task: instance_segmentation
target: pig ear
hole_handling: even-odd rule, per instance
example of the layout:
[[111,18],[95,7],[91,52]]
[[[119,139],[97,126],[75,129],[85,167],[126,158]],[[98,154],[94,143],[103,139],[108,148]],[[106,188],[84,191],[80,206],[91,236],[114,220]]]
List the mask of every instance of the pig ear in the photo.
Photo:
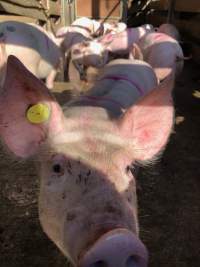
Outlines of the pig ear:
[[134,159],[138,161],[146,161],[152,159],[156,154],[162,150],[167,142],[169,136],[173,125],[173,113],[174,115],[171,93],[173,86],[174,82],[174,78],[172,73],[168,78],[161,83],[158,87],[154,89],[126,111],[124,115],[119,119],[118,124],[119,129],[122,136],[126,138],[128,141],[134,154]]
[[56,33],[56,37],[65,37],[65,36],[68,32],[69,31],[69,27],[62,27],[58,29]]
[[106,47],[108,46],[113,42],[114,38],[114,34],[110,33],[107,34],[102,37],[98,39],[99,42]]
[[[0,96],[0,134],[6,144],[12,152],[21,157],[27,157],[35,153],[41,143],[45,141],[48,135],[52,133],[56,133],[61,130],[62,126],[61,120],[63,115],[61,109],[58,104],[50,94],[45,85],[26,69],[24,65],[14,56],[9,56],[7,64],[7,72],[4,85],[3,90]],[[36,107],[39,102],[41,106],[46,108],[46,119],[40,122],[35,123],[33,120],[28,119],[27,112],[31,106],[36,105]]]

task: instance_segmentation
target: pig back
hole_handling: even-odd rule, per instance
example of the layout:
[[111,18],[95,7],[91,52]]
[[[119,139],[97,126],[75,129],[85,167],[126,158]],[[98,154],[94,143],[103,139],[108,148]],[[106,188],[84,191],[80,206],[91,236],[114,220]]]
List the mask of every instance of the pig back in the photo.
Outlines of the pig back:
[[[59,61],[60,54],[59,49],[53,41],[48,35],[42,27],[33,24],[29,24],[13,21],[8,21],[0,23],[0,31],[3,36],[6,47],[6,56],[12,54],[19,58],[26,67],[35,75],[39,78],[45,78],[49,73],[53,66],[57,65]],[[42,68],[39,67],[42,62]]]
[[136,102],[139,98],[143,96],[148,92],[156,87],[158,83],[156,76],[153,70],[149,64],[143,61],[137,60],[121,59],[117,59],[112,61],[103,68],[102,68],[100,72],[98,81],[94,85],[90,93],[91,95],[100,96],[104,96],[110,98],[115,101],[119,103],[124,110]]
[[165,78],[171,69],[175,69],[177,75],[182,70],[183,66],[183,53],[181,48],[178,42],[173,38],[163,33],[151,33],[146,36],[140,40],[139,45],[139,46],[142,51],[144,58],[144,60],[150,64],[152,66],[156,73],[159,80],[161,80]]

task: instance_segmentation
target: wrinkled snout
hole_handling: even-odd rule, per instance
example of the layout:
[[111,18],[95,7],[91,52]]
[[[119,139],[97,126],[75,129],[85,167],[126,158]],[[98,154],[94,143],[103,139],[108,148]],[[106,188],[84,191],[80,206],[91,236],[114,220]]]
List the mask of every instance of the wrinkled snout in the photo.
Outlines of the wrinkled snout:
[[148,258],[147,251],[145,247],[141,241],[131,232],[125,229],[117,229],[110,231],[99,238],[89,250],[84,254],[79,263],[79,267],[147,267]]

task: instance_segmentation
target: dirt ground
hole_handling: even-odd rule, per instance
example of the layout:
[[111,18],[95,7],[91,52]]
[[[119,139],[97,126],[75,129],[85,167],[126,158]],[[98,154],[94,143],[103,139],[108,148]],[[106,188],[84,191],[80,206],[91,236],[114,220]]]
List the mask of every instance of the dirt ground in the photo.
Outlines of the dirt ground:
[[[181,76],[177,82],[174,95],[176,110],[176,125],[167,147],[159,162],[153,166],[143,169],[139,172],[138,181],[139,215],[141,234],[142,239],[149,249],[150,257],[150,267],[200,267],[200,139],[200,67],[194,63],[188,61]],[[67,266],[68,262],[43,232],[38,220],[37,201],[38,187],[39,183],[34,166],[32,162],[18,162],[2,151],[0,157],[0,267],[62,267]],[[62,94],[59,99],[64,99]]]

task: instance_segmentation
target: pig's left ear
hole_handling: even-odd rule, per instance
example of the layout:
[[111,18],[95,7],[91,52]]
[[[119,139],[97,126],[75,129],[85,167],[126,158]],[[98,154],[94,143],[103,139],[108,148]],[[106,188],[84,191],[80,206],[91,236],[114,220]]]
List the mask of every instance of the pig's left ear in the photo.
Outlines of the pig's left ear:
[[163,149],[167,142],[169,136],[172,129],[173,123],[173,118],[174,112],[172,99],[171,92],[173,88],[174,82],[173,74],[171,75],[163,81],[160,85],[145,96],[138,102],[133,106],[128,109],[123,116],[119,119],[118,124],[119,129],[122,136],[128,141],[128,145],[133,153],[133,158],[138,161],[146,161],[150,160],[159,152]]
[[115,37],[114,37],[115,35],[111,33],[107,33],[109,34],[106,34],[103,36],[97,39],[98,42],[102,44],[105,48],[108,47],[109,49],[109,46],[113,41]]
[[44,142],[51,133],[55,134],[61,131],[63,114],[60,107],[43,83],[27,70],[23,64],[14,56],[9,56],[7,64],[7,72],[4,85],[3,90],[0,96],[0,134],[6,144],[11,151],[18,156],[25,158],[35,153],[42,142]]
[[69,27],[61,27],[61,28],[57,30],[56,35],[56,37],[65,37],[65,36],[68,32],[69,31]]

